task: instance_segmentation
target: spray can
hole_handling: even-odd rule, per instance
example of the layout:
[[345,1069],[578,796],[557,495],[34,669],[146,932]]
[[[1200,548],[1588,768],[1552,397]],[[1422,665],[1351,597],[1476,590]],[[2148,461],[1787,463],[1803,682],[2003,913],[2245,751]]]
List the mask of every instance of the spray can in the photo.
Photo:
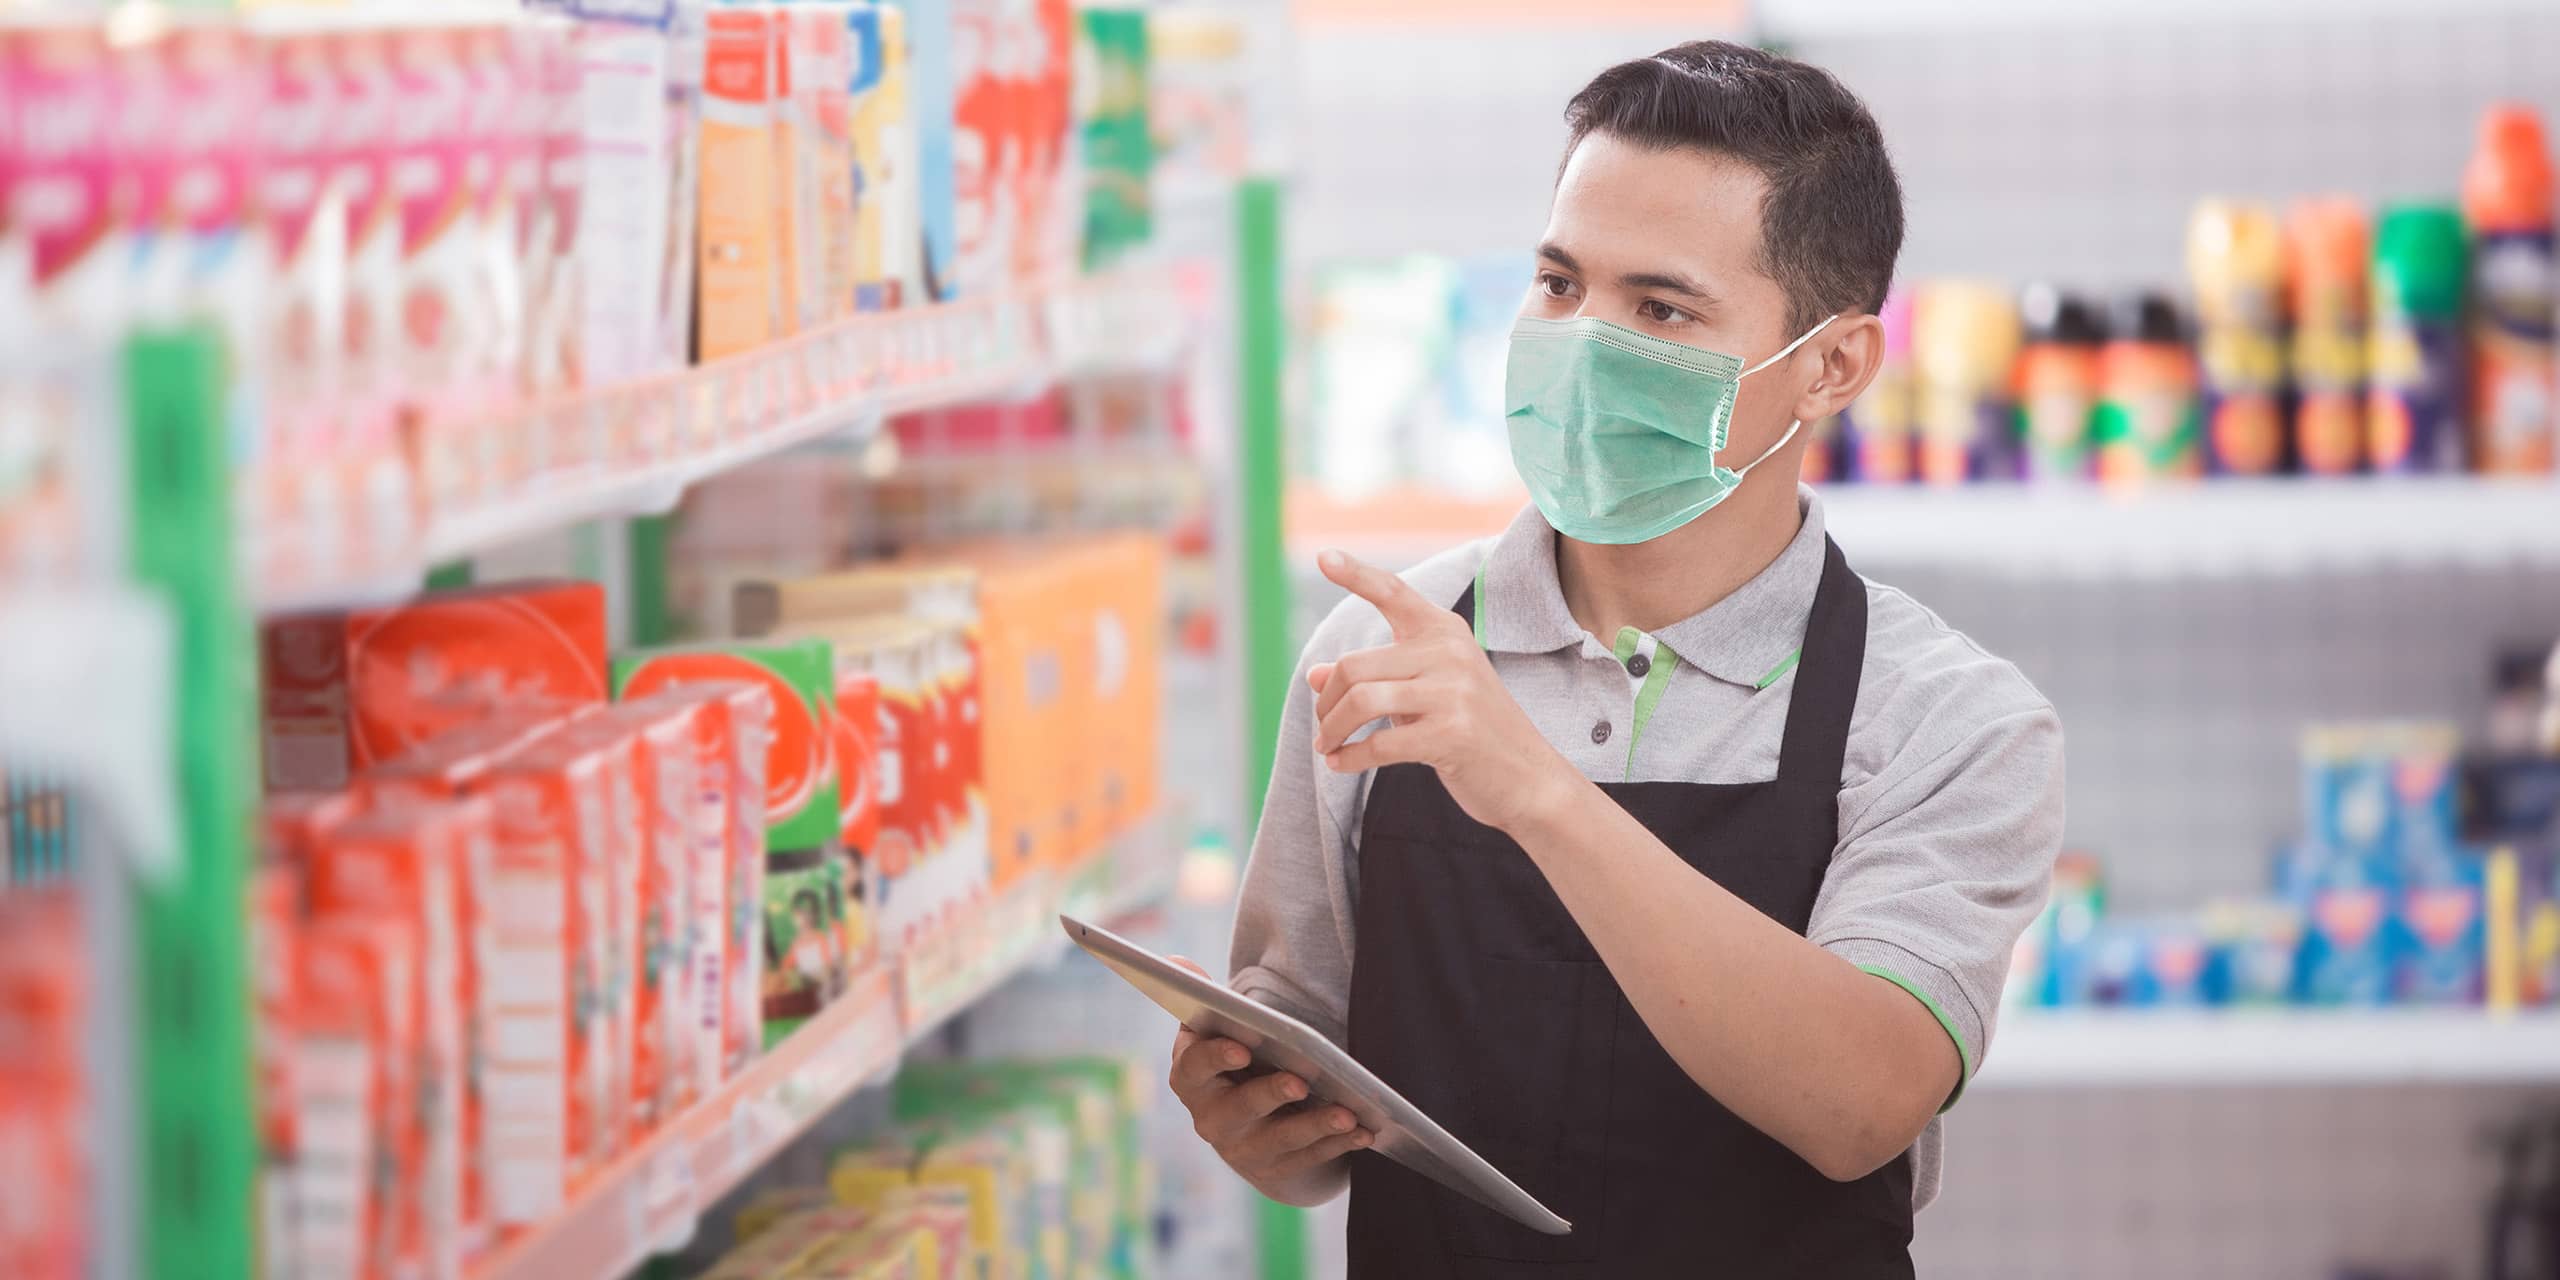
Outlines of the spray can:
[[2187,256],[2195,300],[2199,359],[2203,383],[2204,438],[2213,472],[2229,475],[2266,475],[2284,468],[2286,443],[2280,400],[2285,371],[2281,324],[2282,250],[2277,220],[2271,208],[2254,203],[2207,199],[2197,205],[2189,225]]
[[2548,473],[2554,466],[2555,352],[2555,260],[2552,163],[2541,121],[2529,107],[2510,103],[2492,107],[2482,120],[2477,146],[2464,174],[2462,207],[2475,237],[2471,262],[2471,456],[2479,471],[2492,474]]
[[2019,305],[2025,335],[2017,366],[2018,434],[2023,444],[2026,478],[2037,482],[2088,480],[2094,473],[2092,431],[2098,393],[2098,354],[2105,332],[2095,309],[2081,297],[2064,293],[2049,284],[2035,284],[2024,291]]
[[2202,472],[2197,374],[2176,303],[2156,293],[2139,293],[2121,299],[2108,339],[2099,351],[2099,402],[2094,428],[2100,480],[2111,485],[2137,484],[2158,479],[2193,478]]
[[2008,291],[1976,282],[1941,281],[1922,286],[1914,300],[1913,359],[1918,388],[1916,428],[1919,478],[1931,485],[1959,484],[1971,479],[2015,479],[2020,473],[2019,454],[2008,392],[2020,343],[2018,312]]
[[1879,371],[1865,392],[1842,414],[1837,458],[1848,478],[1872,484],[1902,484],[1910,481],[1913,471],[1912,297],[1907,290],[1897,287],[1890,293],[1878,314],[1883,330],[1883,350]]
[[2365,415],[2366,295],[2370,236],[2362,205],[2347,197],[2329,197],[2297,203],[2288,214],[2286,229],[2290,305],[2294,326],[2291,336],[2291,364],[2295,390],[2293,450],[2303,472],[2320,475],[2349,475],[2365,465]]
[[2370,281],[2371,325],[2368,350],[2368,456],[2377,473],[2456,472],[2464,467],[2462,317],[2466,256],[2465,233],[2458,212],[2444,205],[2402,205],[2384,209],[2376,230]]

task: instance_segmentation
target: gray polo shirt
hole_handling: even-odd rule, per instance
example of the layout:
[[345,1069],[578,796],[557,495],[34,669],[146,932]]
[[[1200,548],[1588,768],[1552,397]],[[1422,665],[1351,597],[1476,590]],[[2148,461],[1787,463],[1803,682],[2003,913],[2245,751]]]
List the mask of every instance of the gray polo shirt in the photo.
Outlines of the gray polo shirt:
[[[1911,993],[1953,1037],[1968,1080],[1988,1048],[2012,947],[2043,904],[2063,831],[2062,729],[2053,708],[2012,665],[1987,653],[1901,591],[1869,582],[1868,643],[1839,789],[1838,842],[1807,931],[1811,941]],[[1553,745],[1594,781],[1764,782],[1774,779],[1796,659],[1824,562],[1824,514],[1818,497],[1800,489],[1801,530],[1764,572],[1712,607],[1657,632],[1595,637],[1575,623],[1559,590],[1553,529],[1529,506],[1503,534],[1442,553],[1403,575],[1429,599],[1452,603],[1476,579],[1478,635],[1502,681]],[[1343,1039],[1355,948],[1358,836],[1371,776],[1332,773],[1315,757],[1307,667],[1392,639],[1374,607],[1352,597],[1333,610],[1308,642],[1286,704],[1274,773],[1242,886],[1231,952],[1232,985]],[[1944,1119],[1932,1121],[1915,1147],[1915,1208],[1936,1196]]]

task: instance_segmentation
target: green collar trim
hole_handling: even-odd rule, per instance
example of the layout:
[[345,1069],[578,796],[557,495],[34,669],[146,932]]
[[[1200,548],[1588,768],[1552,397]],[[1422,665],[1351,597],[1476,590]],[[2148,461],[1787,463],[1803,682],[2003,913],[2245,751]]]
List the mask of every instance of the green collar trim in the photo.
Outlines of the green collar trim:
[[1787,654],[1785,658],[1755,683],[1755,691],[1766,689],[1796,667],[1801,657],[1801,647]]

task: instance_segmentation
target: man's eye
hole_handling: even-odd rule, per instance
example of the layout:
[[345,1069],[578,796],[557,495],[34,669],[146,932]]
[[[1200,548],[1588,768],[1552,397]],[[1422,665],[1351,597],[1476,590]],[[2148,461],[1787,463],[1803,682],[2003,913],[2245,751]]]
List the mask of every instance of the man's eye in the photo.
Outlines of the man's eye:
[[1666,304],[1653,300],[1647,300],[1639,305],[1639,313],[1652,322],[1660,324],[1675,324],[1687,319],[1686,314]]
[[1571,296],[1574,288],[1572,281],[1552,273],[1540,273],[1538,277],[1539,286],[1548,296],[1560,298]]

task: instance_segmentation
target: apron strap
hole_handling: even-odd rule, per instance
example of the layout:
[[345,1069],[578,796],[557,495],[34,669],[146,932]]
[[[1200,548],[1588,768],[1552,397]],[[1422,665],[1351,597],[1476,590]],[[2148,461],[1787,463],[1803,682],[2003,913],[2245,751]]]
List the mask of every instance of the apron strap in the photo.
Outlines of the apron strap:
[[1826,563],[1810,612],[1794,679],[1779,757],[1779,784],[1830,811],[1836,807],[1851,719],[1861,681],[1867,636],[1868,608],[1865,582],[1848,567],[1838,545],[1826,537]]

